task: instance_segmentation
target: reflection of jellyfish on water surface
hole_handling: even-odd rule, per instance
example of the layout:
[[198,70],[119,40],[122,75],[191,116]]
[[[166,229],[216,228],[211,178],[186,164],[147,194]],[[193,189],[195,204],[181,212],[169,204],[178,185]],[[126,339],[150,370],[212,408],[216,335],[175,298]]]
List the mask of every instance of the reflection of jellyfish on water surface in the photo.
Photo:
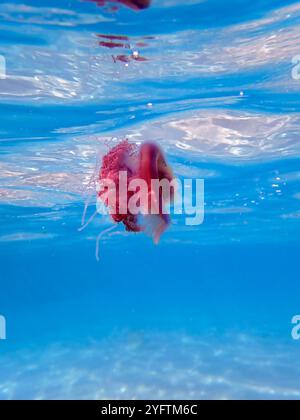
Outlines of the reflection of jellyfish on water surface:
[[151,0],[85,0],[88,1],[93,2],[97,4],[99,6],[104,6],[108,3],[113,5],[113,11],[116,6],[116,4],[122,4],[134,10],[140,10],[148,8],[150,6]]
[[[151,0],[82,0],[84,1],[91,2],[95,3],[98,7],[106,7],[107,11],[111,12],[115,12],[119,10],[118,4],[125,5],[133,10],[138,11],[148,8],[151,4]],[[119,49],[128,50],[132,49],[132,46],[128,36],[124,35],[106,34],[100,34],[96,35],[100,38],[99,46],[104,47],[111,49]],[[129,62],[134,61],[148,61],[146,57],[141,56],[138,51],[134,51],[130,54],[124,52],[112,56],[112,58],[115,63],[119,62],[124,63],[127,67]],[[136,47],[143,47],[148,45],[144,41],[140,41],[136,43]],[[148,39],[151,37],[144,37],[144,39]]]
[[[99,46],[111,49],[120,49],[127,50],[132,49],[129,37],[124,35],[117,35],[99,34],[96,36],[100,39]],[[112,55],[113,60],[115,63],[119,62],[127,64],[131,61],[136,61],[143,62],[148,61],[146,57],[141,56],[138,51],[132,51],[129,55],[124,53],[116,55]],[[135,43],[136,47],[145,47],[149,45],[144,41],[151,37],[143,37],[142,41]]]
[[[161,181],[170,183],[174,180],[172,171],[166,162],[164,155],[158,145],[151,143],[145,143],[139,146],[129,143],[128,140],[124,140],[109,151],[103,158],[101,168],[94,178],[98,185],[97,192],[97,197],[108,209],[112,219],[116,224],[123,223],[127,232],[147,232],[151,234],[154,243],[158,243],[161,236],[170,224],[170,218],[164,208],[165,204],[173,199],[175,191],[171,188],[166,196],[161,185]],[[114,225],[100,234],[97,239],[96,256],[99,260],[99,243],[104,234],[111,232],[118,225]],[[85,219],[88,204],[86,205],[82,221],[82,230],[97,216],[97,210],[86,224]]]

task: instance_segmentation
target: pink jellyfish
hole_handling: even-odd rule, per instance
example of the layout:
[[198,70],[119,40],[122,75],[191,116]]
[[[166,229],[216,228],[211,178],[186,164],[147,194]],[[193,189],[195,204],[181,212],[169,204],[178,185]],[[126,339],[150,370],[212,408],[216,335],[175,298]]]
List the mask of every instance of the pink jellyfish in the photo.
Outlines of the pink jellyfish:
[[[164,179],[172,183],[173,177],[173,172],[167,164],[164,156],[159,146],[153,143],[145,143],[138,147],[134,144],[130,144],[128,140],[124,140],[112,149],[104,156],[100,173],[100,181],[104,179],[113,181],[116,188],[116,207],[111,215],[112,219],[118,223],[123,223],[129,232],[140,232],[149,227],[155,243],[158,243],[161,235],[167,228],[170,222],[169,216],[164,213],[164,208],[165,200],[161,190],[157,191],[153,191],[153,181],[161,181]],[[132,214],[128,205],[131,198],[135,193],[128,188],[131,181],[136,179],[143,180],[147,186],[147,198],[146,196],[149,220],[150,225],[144,226],[139,222],[137,214]],[[120,172],[126,173],[127,186],[126,193],[123,197],[120,193]],[[107,189],[99,193],[99,196],[103,201],[106,206],[109,206],[108,192]],[[155,214],[151,214],[151,205],[153,202],[157,203],[157,210]],[[126,200],[125,207],[127,212],[121,212],[120,207],[125,204],[121,202]],[[171,190],[170,199],[174,196]]]
[[[170,217],[165,208],[166,204],[170,204],[174,199],[174,186],[172,182],[174,178],[171,168],[168,165],[162,151],[158,145],[148,142],[139,146],[129,143],[128,140],[124,140],[109,151],[103,158],[98,178],[100,188],[97,191],[97,199],[101,201],[108,209],[111,217],[115,225],[100,234],[97,239],[96,257],[99,259],[99,242],[103,235],[109,232],[119,224],[123,224],[127,232],[143,232],[150,233],[155,244],[158,244],[161,236],[169,226],[170,222]],[[139,208],[143,211],[137,212],[133,212],[130,204],[137,192],[139,195]],[[164,190],[161,183],[167,181],[168,193]],[[143,189],[139,186],[132,188],[133,183],[137,183],[142,185]]]
[[104,6],[107,2],[110,3],[119,3],[123,4],[128,7],[134,10],[140,10],[148,8],[150,6],[151,0],[87,0],[95,3],[99,6]]

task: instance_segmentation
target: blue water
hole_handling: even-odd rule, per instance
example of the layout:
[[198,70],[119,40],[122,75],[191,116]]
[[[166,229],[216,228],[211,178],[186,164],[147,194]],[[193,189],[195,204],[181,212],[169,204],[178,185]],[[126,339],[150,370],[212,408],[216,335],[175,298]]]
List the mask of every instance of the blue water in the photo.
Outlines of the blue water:
[[[5,316],[7,341],[0,341],[0,399],[206,398],[211,399],[251,398],[300,398],[299,368],[300,342],[292,340],[292,316],[299,314],[300,188],[300,80],[292,78],[292,58],[300,54],[300,2],[283,0],[187,0],[155,0],[149,9],[137,13],[124,6],[114,13],[93,3],[76,0],[7,0],[0,3],[0,53],[6,60],[6,78],[0,79],[0,168],[0,315]],[[145,235],[109,236],[101,243],[101,261],[95,261],[95,238],[100,231],[112,225],[109,219],[100,216],[82,233],[78,233],[87,187],[98,159],[114,144],[126,136],[132,141],[154,140],[163,148],[177,177],[205,178],[205,223],[195,227],[184,226],[184,217],[176,217],[157,247]],[[127,35],[124,46],[111,49],[98,43],[107,39],[96,35]],[[132,60],[132,51],[137,51],[142,60]]]

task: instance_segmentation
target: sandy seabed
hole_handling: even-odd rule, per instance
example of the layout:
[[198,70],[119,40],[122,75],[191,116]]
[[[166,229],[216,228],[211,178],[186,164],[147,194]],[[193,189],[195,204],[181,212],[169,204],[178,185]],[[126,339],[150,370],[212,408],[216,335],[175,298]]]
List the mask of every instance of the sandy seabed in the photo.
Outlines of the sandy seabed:
[[66,344],[58,343],[32,350],[22,350],[2,356],[0,364],[0,399],[195,399],[300,399],[300,367],[298,363],[300,348],[298,342],[280,343],[274,338],[259,338],[242,334],[227,334],[219,337],[214,333],[203,336],[169,333],[123,332],[112,337],[83,344]]

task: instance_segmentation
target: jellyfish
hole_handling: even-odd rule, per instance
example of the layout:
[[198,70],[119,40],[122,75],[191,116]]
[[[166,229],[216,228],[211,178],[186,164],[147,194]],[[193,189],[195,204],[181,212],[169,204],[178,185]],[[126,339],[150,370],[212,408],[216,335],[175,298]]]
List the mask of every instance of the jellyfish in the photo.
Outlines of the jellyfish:
[[[116,205],[114,210],[111,214],[112,219],[117,223],[123,223],[128,232],[140,232],[148,229],[152,234],[155,243],[158,243],[161,236],[168,226],[170,222],[168,215],[164,213],[164,208],[165,200],[161,190],[153,191],[153,181],[159,181],[166,180],[171,183],[173,179],[173,175],[172,171],[168,165],[162,151],[158,145],[148,142],[139,146],[129,143],[128,140],[124,140],[113,148],[104,156],[100,173],[100,182],[105,179],[112,181],[116,188]],[[135,180],[143,180],[147,188],[146,197],[143,197],[148,211],[144,215],[145,216],[144,225],[139,222],[139,215],[132,213],[129,205],[128,205],[135,192],[129,188],[130,183]],[[104,204],[109,207],[109,187],[99,193],[99,197],[103,200]],[[125,194],[120,194],[120,173],[126,174],[126,189],[122,188]],[[126,209],[123,213],[121,210],[121,205]],[[153,202],[156,203],[156,209],[153,209]],[[170,200],[173,196],[171,191]]]
[[[123,35],[115,35],[99,34],[96,36],[100,39],[99,46],[111,49],[122,49],[127,50],[131,49],[130,37]],[[134,51],[130,54],[126,54],[112,55],[113,61],[116,62],[128,63],[131,61],[137,61],[141,62],[148,61],[148,59],[144,57],[137,51]],[[137,47],[146,47],[149,45],[145,42],[139,42],[135,43]]]
[[140,10],[148,8],[150,6],[151,0],[119,0],[119,2],[135,10]]
[[[127,232],[134,233],[148,233],[152,238],[154,243],[158,244],[162,235],[170,225],[169,208],[165,208],[167,204],[170,205],[174,199],[174,193],[173,182],[174,178],[172,170],[168,164],[161,149],[156,143],[146,142],[138,146],[125,139],[115,146],[103,157],[101,167],[98,174],[98,180],[97,197],[108,210],[114,225],[106,231],[100,233],[97,239],[96,256],[99,260],[99,243],[104,234],[109,233],[117,226],[122,224]],[[165,181],[168,189],[167,195],[162,185]],[[135,203],[134,210],[131,202]],[[94,214],[91,219],[87,224],[93,219]]]
[[107,2],[112,3],[120,3],[134,10],[140,10],[148,8],[150,6],[151,0],[87,0],[95,3],[99,6],[104,6]]

